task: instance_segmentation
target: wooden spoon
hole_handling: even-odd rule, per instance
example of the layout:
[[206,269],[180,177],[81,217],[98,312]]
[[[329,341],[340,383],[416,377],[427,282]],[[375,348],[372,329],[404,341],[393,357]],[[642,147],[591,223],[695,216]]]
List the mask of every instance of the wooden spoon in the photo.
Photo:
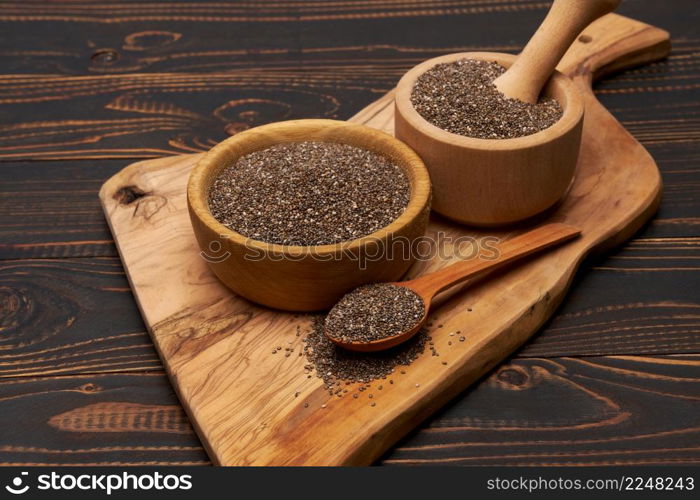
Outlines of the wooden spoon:
[[333,336],[333,332],[324,329],[325,335],[337,345],[350,350],[367,352],[388,349],[406,341],[416,334],[424,324],[427,318],[433,297],[439,293],[468,279],[479,277],[514,261],[542,250],[572,239],[579,235],[581,231],[577,228],[563,223],[551,223],[539,227],[502,243],[499,247],[499,256],[493,260],[476,259],[462,262],[448,266],[440,270],[409,281],[390,283],[394,285],[409,288],[423,300],[424,308],[424,315],[414,326],[407,330],[391,336],[368,342],[348,342]]
[[537,103],[542,88],[569,47],[584,28],[600,17],[614,10],[622,0],[554,0],[549,12],[545,19],[511,67],[494,81],[497,88],[508,97],[531,103]]

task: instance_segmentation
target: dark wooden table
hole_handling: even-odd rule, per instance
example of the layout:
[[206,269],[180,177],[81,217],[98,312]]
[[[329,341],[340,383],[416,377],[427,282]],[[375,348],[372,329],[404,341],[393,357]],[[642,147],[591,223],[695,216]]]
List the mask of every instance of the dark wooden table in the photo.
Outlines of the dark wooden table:
[[[209,464],[170,386],[138,312],[97,200],[97,191],[104,180],[134,160],[203,150],[239,130],[276,120],[305,117],[346,118],[391,88],[405,70],[422,60],[443,53],[466,50],[518,51],[548,9],[547,0],[439,0],[307,1],[190,3],[170,1],[48,2],[19,0],[0,2],[0,464]],[[700,4],[695,0],[625,0],[619,12],[671,31],[674,47],[669,59],[607,78],[596,86],[598,97],[656,158],[666,184],[660,213],[629,244],[585,265],[563,307],[530,344],[387,453],[381,464],[671,464],[700,462],[700,32]]]

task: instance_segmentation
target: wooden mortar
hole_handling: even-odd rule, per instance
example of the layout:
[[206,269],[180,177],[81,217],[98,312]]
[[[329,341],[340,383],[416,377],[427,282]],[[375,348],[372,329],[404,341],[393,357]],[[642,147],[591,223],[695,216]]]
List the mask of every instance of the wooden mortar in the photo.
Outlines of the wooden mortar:
[[[395,103],[395,135],[414,149],[427,164],[433,185],[433,209],[440,214],[463,223],[481,226],[505,225],[530,218],[553,206],[564,196],[572,182],[578,157],[584,111],[582,98],[572,81],[554,68],[574,39],[588,24],[616,7],[620,0],[555,0],[545,20],[519,56],[488,52],[470,52],[450,54],[425,61],[412,69],[403,76],[397,87]],[[411,103],[411,94],[417,78],[437,64],[450,63],[464,58],[494,61],[509,69],[494,82],[508,96],[531,102],[539,95],[555,98],[563,109],[563,116],[551,127],[531,135],[510,139],[484,139],[467,137],[442,130],[421,117]]]

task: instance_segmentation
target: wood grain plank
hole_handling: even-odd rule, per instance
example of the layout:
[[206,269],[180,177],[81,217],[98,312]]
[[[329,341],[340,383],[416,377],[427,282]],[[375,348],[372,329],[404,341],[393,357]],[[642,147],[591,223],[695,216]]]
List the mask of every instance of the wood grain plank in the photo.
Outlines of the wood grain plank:
[[[438,48],[444,53],[486,47],[485,42],[512,52],[523,45],[532,29],[544,16],[549,2],[540,0],[505,0],[383,1],[324,2],[279,1],[275,2],[178,2],[174,1],[116,2],[103,5],[78,2],[13,1],[0,3],[0,25],[8,36],[0,39],[0,71],[7,73],[55,73],[70,74],[183,71],[215,71],[230,68],[234,65],[285,58],[306,61],[313,58],[314,50],[331,51],[337,48],[356,50],[370,61],[395,48],[413,52]],[[694,0],[674,0],[675,9],[667,9],[662,3],[643,0],[625,0],[619,10],[621,14],[666,28],[673,26],[677,38],[696,38],[695,27],[700,13]],[[98,56],[105,49],[117,51],[117,58]]]
[[209,462],[163,372],[154,373],[95,375],[75,375],[63,377],[25,378],[0,379],[0,465],[205,465]]
[[96,192],[104,181],[124,166],[118,161],[17,162],[0,164],[0,175],[2,179],[0,186],[0,259],[23,258],[36,258],[114,256],[117,252],[107,225],[102,214]]
[[542,357],[566,356],[573,351],[580,355],[647,353],[697,353],[700,347],[700,280],[698,254],[698,239],[684,240],[635,240],[622,251],[591,263],[591,269],[578,273],[576,285],[551,321],[547,323],[538,335],[520,351],[518,355]]
[[[17,75],[0,76],[0,111],[4,124],[0,128],[0,157],[3,161],[29,159],[118,158],[150,158],[205,150],[229,135],[254,126],[290,118],[313,117],[346,119],[393,87],[403,73],[422,58],[398,59],[391,65],[367,65],[358,53],[348,53],[347,59],[336,62],[321,59],[317,68],[290,60],[286,65],[260,65],[206,73],[147,73],[91,76]],[[687,73],[683,64],[668,64],[640,69],[631,80],[623,74],[610,79],[610,85],[598,87],[597,94],[634,136],[651,145],[696,141],[700,136],[699,108],[700,72]],[[689,55],[674,53],[669,61],[700,66],[700,52]],[[38,119],[34,110],[38,107],[51,110]],[[649,100],[661,103],[649,114]],[[484,47],[469,47],[474,51]]]
[[1,261],[0,269],[0,378],[83,373],[140,371],[152,369],[161,370],[162,366],[143,324],[119,260],[114,258]]
[[384,457],[383,464],[516,465],[625,465],[700,464],[700,421],[697,417],[700,411],[700,355],[666,357],[625,356],[592,358],[520,359],[501,366],[487,379],[442,412]]
[[642,237],[656,238],[663,237],[683,237],[700,235],[700,213],[697,209],[696,202],[700,198],[694,191],[700,184],[699,180],[700,168],[700,153],[697,146],[698,142],[690,141],[663,145],[654,144],[649,149],[651,154],[656,158],[661,158],[661,168],[664,185],[664,191],[660,208],[654,219],[638,234]]
[[[678,356],[632,356],[511,360],[458,398],[382,458],[378,464],[523,465],[693,464],[700,462],[698,414],[699,409],[700,359],[698,355]],[[0,382],[0,463],[23,465],[41,464],[64,465],[87,464],[207,464],[206,456],[189,426],[163,372],[144,374],[118,374],[6,379]]]
[[[9,62],[0,66],[0,159],[115,158],[147,158],[203,150],[238,130],[276,120],[304,117],[347,118],[394,86],[405,71],[423,59],[451,52],[473,50],[517,51],[546,10],[548,2],[487,0],[418,3],[406,2],[277,3],[268,10],[256,3],[221,3],[200,5],[124,3],[88,6],[83,3],[3,3],[0,22],[7,36],[0,40],[0,59]],[[634,135],[651,144],[697,140],[700,125],[693,116],[698,115],[698,41],[694,31],[700,11],[691,0],[682,0],[687,16],[671,16],[668,9],[650,2],[625,2],[622,10],[659,25],[674,25],[674,52],[669,60],[619,76],[597,88],[599,97]],[[242,14],[246,20],[224,23],[209,14],[218,9]],[[276,22],[268,13],[294,11],[294,22]],[[650,117],[648,101],[657,102]],[[81,37],[71,36],[79,27]]]

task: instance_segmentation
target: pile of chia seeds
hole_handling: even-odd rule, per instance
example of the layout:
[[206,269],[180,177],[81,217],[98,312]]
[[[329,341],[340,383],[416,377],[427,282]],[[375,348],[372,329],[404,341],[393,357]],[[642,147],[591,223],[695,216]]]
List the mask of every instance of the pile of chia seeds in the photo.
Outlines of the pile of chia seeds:
[[402,214],[409,202],[410,192],[409,180],[401,168],[388,158],[370,151],[345,144],[321,142],[295,142],[280,144],[245,155],[223,170],[210,189],[208,200],[211,213],[218,221],[242,235],[260,241],[285,245],[310,246],[336,243],[366,236],[388,225]]
[[408,288],[386,283],[379,283],[359,287],[345,295],[330,311],[325,320],[325,327],[332,337],[347,343],[365,343],[393,336],[413,328],[423,317],[425,313],[425,306],[421,297]]
[[551,98],[542,98],[536,105],[508,98],[497,89],[492,81],[505,72],[505,68],[495,62],[472,59],[463,59],[455,62],[438,64],[417,78],[411,96],[412,105],[423,118],[434,125],[449,132],[470,137],[488,139],[508,139],[530,135],[550,127],[560,119],[563,113],[562,108],[556,100]]
[[[434,356],[439,356],[427,331],[423,330],[406,342],[389,350],[367,353],[350,351],[339,347],[327,338],[324,332],[324,322],[322,318],[318,318],[313,327],[304,339],[303,351],[309,363],[304,367],[308,374],[314,371],[324,381],[324,386],[331,395],[342,396],[350,390],[344,386],[357,383],[368,384],[373,381],[386,380],[376,388],[381,391],[384,383],[394,385],[393,376],[398,369],[400,375],[406,372],[399,367],[410,365],[424,352],[427,344]],[[358,388],[361,393],[370,386],[369,385]]]
[[[321,316],[303,316],[302,323],[297,324],[295,336],[291,339],[276,345],[271,351],[271,355],[289,357],[307,357],[303,366],[304,374],[309,379],[315,376],[323,381],[323,388],[334,398],[352,397],[353,399],[364,398],[371,407],[377,406],[381,399],[381,395],[392,387],[405,385],[406,380],[401,378],[410,372],[410,365],[429,350],[431,358],[440,358],[433,335],[443,328],[443,324],[434,325],[437,318],[430,319],[424,327],[412,338],[400,345],[388,350],[367,353],[350,351],[337,346],[324,334],[325,318]],[[443,347],[456,348],[467,339],[458,331],[438,334],[442,339]],[[291,397],[304,399],[307,395],[304,390],[297,390],[291,393]],[[436,359],[435,367],[449,365],[446,360]],[[328,408],[331,400],[324,400],[319,407]],[[307,409],[312,403],[308,399],[302,403]],[[421,385],[414,380],[410,384],[418,389]]]

